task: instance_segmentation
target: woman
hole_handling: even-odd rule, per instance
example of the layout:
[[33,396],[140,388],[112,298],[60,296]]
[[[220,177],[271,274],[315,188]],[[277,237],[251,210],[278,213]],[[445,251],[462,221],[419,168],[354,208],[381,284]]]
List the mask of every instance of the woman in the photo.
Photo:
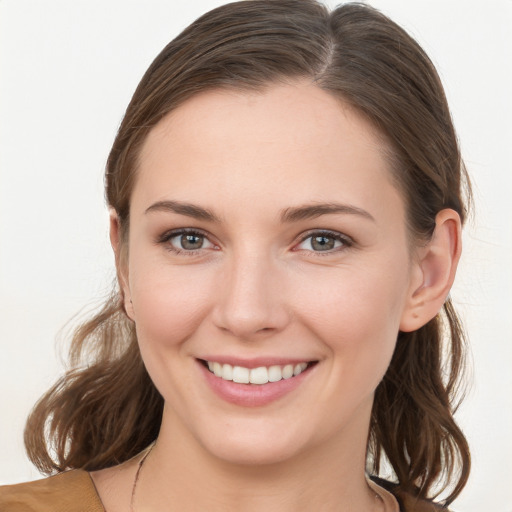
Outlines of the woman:
[[[393,22],[367,6],[348,4],[331,12],[312,0],[251,0],[227,5],[204,15],[169,44],[150,66],[132,98],[107,162],[106,187],[111,213],[111,239],[116,258],[119,287],[102,311],[76,332],[71,358],[76,367],[52,388],[37,405],[27,423],[26,444],[30,458],[42,472],[60,474],[39,482],[2,488],[0,508],[10,510],[142,510],[288,510],[415,511],[438,509],[430,499],[447,487],[447,505],[460,493],[468,477],[470,461],[467,443],[452,416],[463,363],[463,335],[448,296],[460,254],[460,231],[466,212],[462,191],[466,177],[442,87],[432,64],[415,42]],[[378,478],[386,458],[394,473],[391,483]]]

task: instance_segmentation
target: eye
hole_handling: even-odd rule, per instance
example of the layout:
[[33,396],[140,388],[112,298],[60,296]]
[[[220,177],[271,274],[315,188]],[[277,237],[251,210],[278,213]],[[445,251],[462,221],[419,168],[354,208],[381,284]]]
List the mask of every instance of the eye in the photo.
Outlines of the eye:
[[319,231],[308,234],[296,247],[296,250],[304,250],[316,252],[336,252],[345,247],[350,247],[352,243],[351,239],[340,233],[332,232]]
[[200,232],[192,230],[181,229],[172,231],[165,234],[158,240],[159,242],[167,245],[169,250],[178,253],[192,253],[204,249],[212,249],[216,247],[207,237],[206,235]]

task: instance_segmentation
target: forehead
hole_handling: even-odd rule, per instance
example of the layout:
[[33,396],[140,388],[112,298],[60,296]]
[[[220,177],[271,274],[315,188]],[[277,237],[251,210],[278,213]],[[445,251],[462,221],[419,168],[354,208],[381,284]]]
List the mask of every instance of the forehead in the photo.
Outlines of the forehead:
[[286,84],[271,84],[258,91],[244,91],[228,89],[216,89],[199,93],[186,101],[167,116],[150,131],[142,150],[142,159],[150,158],[157,145],[169,143],[170,138],[178,138],[197,148],[210,149],[209,144],[235,147],[244,137],[264,144],[259,149],[281,148],[304,151],[326,147],[335,139],[337,144],[343,142],[338,138],[341,133],[347,143],[363,145],[379,150],[385,148],[384,138],[372,124],[348,104],[309,82],[297,82]]
[[236,194],[247,206],[251,200],[260,200],[273,191],[285,191],[291,200],[326,201],[336,196],[336,200],[372,202],[382,191],[383,184],[391,185],[392,181],[389,165],[385,156],[387,149],[382,137],[369,121],[335,97],[312,84],[299,82],[285,85],[272,85],[259,92],[217,90],[200,93],[185,102],[152,129],[143,145],[133,199],[146,202],[172,195],[177,199],[190,200],[190,197],[175,197],[181,194],[188,196],[193,188],[196,198],[212,206],[223,190],[231,197]]

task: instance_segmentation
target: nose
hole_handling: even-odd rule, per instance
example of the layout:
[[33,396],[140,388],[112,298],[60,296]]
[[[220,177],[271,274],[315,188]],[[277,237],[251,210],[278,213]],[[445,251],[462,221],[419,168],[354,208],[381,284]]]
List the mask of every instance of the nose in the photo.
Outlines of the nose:
[[238,255],[230,261],[219,275],[219,283],[213,315],[213,321],[218,328],[229,333],[239,339],[249,341],[282,331],[290,321],[290,313],[286,303],[283,270],[279,268],[279,262],[273,262],[269,256],[253,254],[249,256]]

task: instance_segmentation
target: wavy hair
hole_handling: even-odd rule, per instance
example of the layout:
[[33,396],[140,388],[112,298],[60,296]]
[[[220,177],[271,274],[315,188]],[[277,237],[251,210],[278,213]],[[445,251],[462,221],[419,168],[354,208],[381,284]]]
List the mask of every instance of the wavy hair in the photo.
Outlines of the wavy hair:
[[[225,5],[203,15],[166,46],[149,67],[133,95],[108,158],[106,169],[106,195],[109,206],[115,209],[120,220],[122,241],[126,242],[129,230],[130,201],[141,146],[152,128],[168,114],[192,96],[211,89],[262,90],[270,84],[308,78],[320,88],[347,103],[370,120],[387,141],[394,179],[406,202],[408,229],[413,240],[428,240],[434,232],[436,213],[445,208],[453,208],[464,221],[470,196],[469,185],[443,88],[432,62],[412,37],[382,13],[364,4],[350,3],[331,11],[315,0],[248,0]],[[158,436],[164,401],[150,380],[140,356],[134,326],[125,314],[118,286],[101,311],[75,331],[70,353],[72,368],[37,403],[28,420],[24,437],[29,458],[44,473],[76,468],[97,470],[118,464],[134,456]],[[453,501],[468,480],[470,461],[468,443],[452,416],[457,407],[464,366],[464,334],[449,298],[438,316],[414,332],[400,332],[389,369],[376,390],[368,440],[368,460],[373,472],[378,475],[383,457],[391,464],[400,490],[422,499],[431,497],[435,490],[450,489],[445,503]]]

